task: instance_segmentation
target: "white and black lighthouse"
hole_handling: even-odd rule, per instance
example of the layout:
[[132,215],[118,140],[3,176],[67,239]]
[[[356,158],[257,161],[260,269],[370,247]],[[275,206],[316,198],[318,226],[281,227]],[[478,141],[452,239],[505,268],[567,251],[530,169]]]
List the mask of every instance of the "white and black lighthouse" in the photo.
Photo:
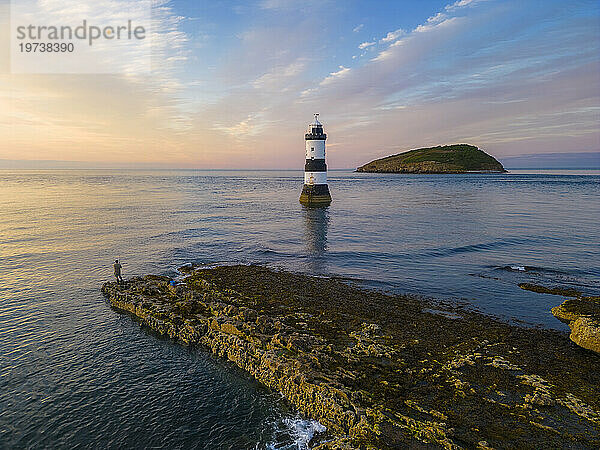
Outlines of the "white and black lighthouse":
[[305,135],[306,149],[306,157],[303,189],[300,198],[300,203],[307,206],[328,206],[331,202],[331,197],[327,183],[327,168],[325,158],[325,143],[327,136],[323,131],[323,127],[318,118],[319,114],[315,114],[315,121],[308,126],[308,131]]

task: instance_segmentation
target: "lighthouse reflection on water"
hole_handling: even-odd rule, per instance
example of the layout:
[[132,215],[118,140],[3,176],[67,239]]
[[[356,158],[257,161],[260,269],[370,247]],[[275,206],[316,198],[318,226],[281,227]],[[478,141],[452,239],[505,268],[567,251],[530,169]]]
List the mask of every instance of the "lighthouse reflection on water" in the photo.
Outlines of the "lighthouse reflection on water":
[[318,274],[322,274],[327,273],[326,255],[327,247],[327,237],[329,222],[329,212],[328,208],[303,207],[302,210],[304,226],[304,241],[306,257],[306,269],[309,273]]

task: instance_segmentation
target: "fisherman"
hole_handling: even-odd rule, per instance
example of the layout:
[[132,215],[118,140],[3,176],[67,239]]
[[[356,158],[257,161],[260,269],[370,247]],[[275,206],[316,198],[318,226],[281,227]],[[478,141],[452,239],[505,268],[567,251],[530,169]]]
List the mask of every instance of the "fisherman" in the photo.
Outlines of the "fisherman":
[[118,259],[117,259],[113,265],[114,269],[114,274],[116,278],[118,283],[122,283],[124,282],[123,279],[121,275],[121,269],[122,267]]

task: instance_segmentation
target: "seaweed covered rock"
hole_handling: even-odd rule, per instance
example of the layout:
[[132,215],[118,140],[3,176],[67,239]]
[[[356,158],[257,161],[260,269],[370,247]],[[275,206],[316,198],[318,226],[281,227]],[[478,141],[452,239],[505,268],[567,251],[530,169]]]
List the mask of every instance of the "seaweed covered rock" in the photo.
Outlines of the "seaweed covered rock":
[[519,283],[518,285],[521,289],[539,293],[564,296],[567,297],[577,297],[582,295],[581,291],[574,289],[575,288],[557,286],[553,287],[548,287],[536,284],[528,283]]
[[133,314],[144,324],[162,334],[186,343],[200,345],[233,362],[266,386],[282,394],[298,410],[327,427],[328,438],[318,444],[320,448],[519,448],[562,447],[595,448],[600,446],[600,356],[574,346],[564,334],[547,330],[519,328],[456,306],[409,296],[396,296],[360,289],[338,280],[312,277],[254,266],[232,266],[188,271],[186,279],[173,288],[171,280],[163,277],[135,278],[124,284],[107,283],[101,288],[114,308]]
[[571,329],[570,339],[579,346],[600,354],[600,297],[579,297],[567,300],[560,305],[552,309],[553,315],[562,321],[568,324]]

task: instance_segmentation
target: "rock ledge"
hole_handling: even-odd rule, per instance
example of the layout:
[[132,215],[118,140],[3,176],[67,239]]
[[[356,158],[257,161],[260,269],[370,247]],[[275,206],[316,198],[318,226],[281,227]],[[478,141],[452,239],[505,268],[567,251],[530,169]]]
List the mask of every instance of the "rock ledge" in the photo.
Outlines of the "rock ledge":
[[[561,333],[545,330],[519,328],[455,306],[408,296],[395,296],[359,289],[333,279],[316,278],[252,266],[234,266],[200,270],[188,269],[188,275],[180,285],[167,277],[149,276],[128,280],[125,284],[107,283],[101,289],[114,308],[134,315],[147,327],[184,343],[202,346],[236,364],[263,384],[279,392],[297,409],[326,426],[328,435],[317,446],[321,448],[487,448],[560,447],[571,446],[593,448],[600,446],[600,357],[575,346]],[[450,316],[431,312],[445,310]]]

